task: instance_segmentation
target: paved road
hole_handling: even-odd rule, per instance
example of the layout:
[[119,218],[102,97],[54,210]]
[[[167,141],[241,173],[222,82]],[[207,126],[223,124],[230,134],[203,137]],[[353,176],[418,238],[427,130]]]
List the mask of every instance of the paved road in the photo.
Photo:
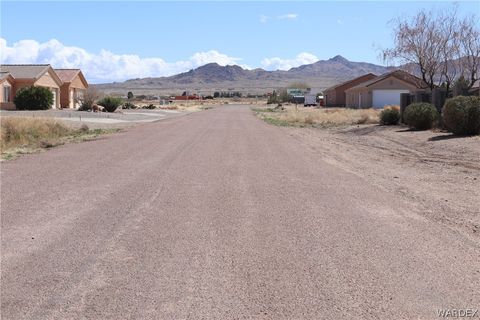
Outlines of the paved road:
[[2,164],[2,290],[1,305],[2,319],[394,319],[437,319],[438,308],[480,308],[480,252],[479,245],[406,209],[406,204],[361,178],[328,165],[278,127],[267,125],[254,117],[248,107],[227,106],[136,127],[96,141],[63,146],[40,154],[28,155]]

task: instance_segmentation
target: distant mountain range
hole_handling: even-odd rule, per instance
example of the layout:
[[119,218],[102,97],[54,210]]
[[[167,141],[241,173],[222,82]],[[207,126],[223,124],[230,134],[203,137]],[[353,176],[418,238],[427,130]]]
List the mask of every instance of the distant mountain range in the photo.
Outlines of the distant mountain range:
[[94,85],[99,89],[108,93],[117,93],[126,94],[127,91],[131,91],[135,94],[178,94],[185,90],[209,95],[215,91],[239,91],[245,93],[259,94],[271,91],[275,89],[286,87],[295,82],[301,82],[306,83],[315,90],[321,90],[338,83],[370,72],[379,75],[395,69],[391,67],[387,67],[363,62],[352,62],[339,55],[330,59],[323,60],[293,68],[287,71],[267,71],[260,68],[248,70],[236,65],[221,66],[216,63],[210,63],[184,73],[168,77],[134,79],[118,83],[110,83]]

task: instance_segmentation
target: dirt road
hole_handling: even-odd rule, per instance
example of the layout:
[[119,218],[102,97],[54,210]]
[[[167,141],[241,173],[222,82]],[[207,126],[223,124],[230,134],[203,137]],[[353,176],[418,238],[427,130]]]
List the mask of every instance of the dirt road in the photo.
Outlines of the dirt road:
[[412,131],[405,127],[399,126],[362,125],[318,130],[314,128],[284,128],[283,130],[305,148],[316,154],[318,158],[342,170],[346,170],[368,181],[387,193],[391,193],[410,204],[410,209],[436,223],[440,223],[478,241],[480,236],[480,136],[466,137],[457,137],[445,132],[419,131]]
[[1,307],[2,319],[392,319],[438,319],[438,308],[480,308],[480,248],[478,240],[425,217],[412,209],[411,200],[387,191],[368,179],[328,162],[282,129],[264,123],[253,115],[247,106],[227,106],[164,121],[142,125],[96,141],[62,146],[44,153],[28,155],[1,165],[2,286]]

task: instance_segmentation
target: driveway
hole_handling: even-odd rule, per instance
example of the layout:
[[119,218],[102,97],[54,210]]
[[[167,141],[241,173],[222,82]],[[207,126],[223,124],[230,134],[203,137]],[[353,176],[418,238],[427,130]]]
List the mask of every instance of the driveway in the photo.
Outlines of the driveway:
[[434,222],[418,213],[411,200],[379,187],[369,179],[324,161],[317,151],[305,146],[281,128],[269,125],[256,118],[247,106],[226,106],[163,121],[144,124],[95,141],[61,146],[43,153],[27,155],[2,164],[1,176],[2,286],[1,319],[437,319],[440,308],[480,308],[480,247],[477,238],[468,237],[443,224]]

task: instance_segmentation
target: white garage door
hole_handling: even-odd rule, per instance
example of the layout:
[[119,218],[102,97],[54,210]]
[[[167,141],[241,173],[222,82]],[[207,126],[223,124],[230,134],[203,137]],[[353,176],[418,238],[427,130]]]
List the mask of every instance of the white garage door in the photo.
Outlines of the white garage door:
[[382,108],[387,105],[400,105],[400,94],[403,93],[409,93],[409,90],[373,90],[373,107],[376,108]]

